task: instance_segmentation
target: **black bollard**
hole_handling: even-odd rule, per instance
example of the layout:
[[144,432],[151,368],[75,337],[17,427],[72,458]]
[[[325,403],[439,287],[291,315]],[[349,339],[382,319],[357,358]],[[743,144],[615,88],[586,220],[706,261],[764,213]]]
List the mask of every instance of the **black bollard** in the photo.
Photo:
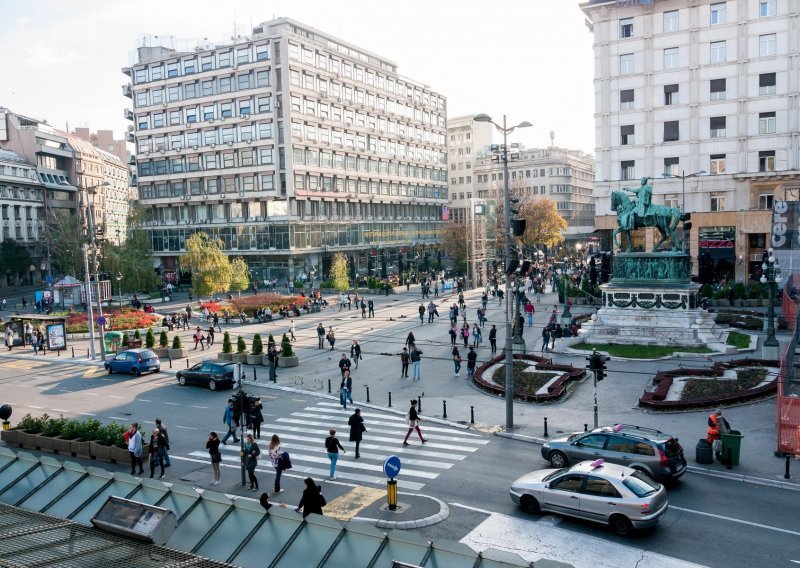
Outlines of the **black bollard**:
[[418,399],[417,411],[421,413],[422,412],[421,397],[422,396],[418,396],[417,401]]
[[470,423],[473,424],[474,424],[475,420],[474,419],[474,406],[471,406],[470,409],[471,416]]
[[587,432],[588,430],[588,424],[584,423],[584,432]]
[[57,357],[60,357],[60,349],[57,349],[56,351],[57,353]]
[[548,431],[548,421],[547,417],[544,417],[544,436],[545,438],[549,436]]
[[172,360],[170,357],[169,362],[169,368],[172,369]]
[[447,409],[446,402],[447,401],[443,400],[443,418],[446,419],[447,419]]
[[392,407],[392,394],[390,390],[388,393],[388,407]]
[[257,381],[257,377],[256,370],[257,369],[253,368],[253,381],[255,382]]
[[785,468],[784,479],[790,479],[790,456],[786,454],[785,459]]
[[75,358],[75,351],[73,346],[71,349],[72,354],[72,358]]
[[87,359],[91,358],[90,357],[90,351],[87,347]]
[[332,394],[332,385],[330,377],[328,380],[328,393],[331,394]]
[[187,357],[186,362],[186,367],[188,370],[189,366],[189,361]]
[[369,403],[370,403],[370,389],[369,385],[366,385],[366,402]]

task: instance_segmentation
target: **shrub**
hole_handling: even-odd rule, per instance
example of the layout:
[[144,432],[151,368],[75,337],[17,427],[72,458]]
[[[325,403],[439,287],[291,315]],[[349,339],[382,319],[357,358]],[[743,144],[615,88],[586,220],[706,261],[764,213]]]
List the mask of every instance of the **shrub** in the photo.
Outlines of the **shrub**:
[[242,336],[239,336],[237,340],[237,353],[240,354],[246,353],[247,349],[247,346],[245,340]]
[[99,443],[105,446],[111,446],[120,444],[124,444],[123,436],[128,429],[124,426],[113,422],[100,428],[97,433],[97,439]]
[[228,353],[232,353],[232,345],[230,336],[229,332],[225,331],[223,338],[223,343],[222,352],[227,354]]
[[274,346],[276,343],[274,338],[272,334],[269,334],[268,339],[268,347],[270,346]]
[[254,336],[252,346],[252,355],[263,355],[263,345],[262,340],[260,334],[256,333]]
[[141,334],[139,330],[140,329],[136,329],[134,333],[134,340],[140,341],[141,339]]
[[183,348],[181,339],[179,335],[175,335],[175,336],[172,343],[172,349],[179,349]]
[[129,335],[127,333],[123,333],[121,345],[126,347],[130,339]]
[[284,333],[282,338],[281,345],[281,349],[283,357],[289,357],[294,355],[292,348],[291,343],[286,333]]
[[94,419],[90,419],[83,422],[79,422],[80,426],[78,434],[78,439],[81,441],[92,441],[98,439],[98,433],[101,427],[100,421]]
[[155,336],[152,327],[149,327],[147,333],[146,332],[145,345],[146,347],[152,349],[155,345]]
[[734,285],[733,290],[734,294],[734,298],[740,300],[746,297],[744,284],[739,282]]
[[708,299],[711,299],[713,292],[712,286],[709,284],[705,284],[701,287],[700,292],[700,294],[704,297]]
[[74,419],[70,419],[64,426],[61,436],[62,438],[70,440],[78,439],[80,435],[81,425],[82,423]]
[[27,413],[19,422],[18,427],[30,433],[41,433],[46,423],[49,419],[49,417],[46,413],[40,417],[34,417]]
[[61,435],[68,420],[62,416],[58,418],[50,418],[44,426],[42,431],[42,435],[50,437],[53,437]]
[[757,281],[750,282],[748,293],[748,299],[761,299],[767,297],[768,293],[768,288],[764,285]]
[[167,348],[169,345],[169,341],[168,336],[166,331],[161,331],[159,339],[159,344],[161,348]]

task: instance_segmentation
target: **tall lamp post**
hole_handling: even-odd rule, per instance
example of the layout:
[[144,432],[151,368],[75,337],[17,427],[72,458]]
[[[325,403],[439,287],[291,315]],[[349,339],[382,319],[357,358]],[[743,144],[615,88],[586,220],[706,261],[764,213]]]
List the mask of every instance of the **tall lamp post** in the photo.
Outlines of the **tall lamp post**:
[[490,122],[503,136],[503,145],[500,151],[500,159],[503,163],[504,173],[504,252],[506,304],[505,345],[505,366],[506,430],[513,429],[513,411],[514,391],[513,368],[513,346],[511,309],[516,302],[511,302],[509,297],[512,289],[512,278],[509,269],[511,262],[511,209],[509,183],[508,158],[508,151],[507,136],[517,128],[531,127],[532,123],[524,121],[515,126],[508,127],[506,115],[503,115],[502,126],[492,121],[489,115],[481,113],[472,118],[477,122]]
[[121,282],[123,279],[122,273],[118,271],[115,276],[115,278],[118,284],[118,295],[119,293],[118,300],[120,311],[122,308],[122,299]]
[[[96,231],[94,221],[94,208],[92,204],[88,203],[88,195],[95,192],[98,188],[110,186],[110,182],[105,182],[86,188],[87,201],[84,204],[87,223],[87,231],[89,238],[89,246],[92,252],[92,264],[90,272],[88,254],[88,247],[84,247],[86,273],[87,305],[88,321],[90,332],[90,353],[93,359],[95,354],[94,347],[94,333],[93,331],[95,322],[90,304],[92,299],[91,280],[91,276],[93,273],[97,298],[97,309],[96,314],[98,319],[102,317],[102,298],[99,277],[97,259]],[[104,325],[98,325],[99,330],[100,358],[105,361],[104,330]]]
[[[665,172],[664,177],[679,179],[682,181],[682,196],[681,213],[686,215],[685,190],[685,185],[686,179],[700,176],[707,173],[704,169],[699,171],[691,174],[687,174],[683,170],[681,175],[666,173]],[[683,252],[686,252],[685,238],[682,246]]]
[[562,276],[563,280],[563,298],[564,308],[561,317],[562,330],[565,337],[571,336],[571,331],[572,315],[570,311],[568,297],[569,288],[568,288],[571,277],[572,271],[569,265],[569,260],[566,256],[563,260]]
[[769,302],[767,316],[767,336],[762,348],[762,359],[778,360],[779,344],[775,335],[774,319],[775,309],[775,298],[777,285],[781,282],[780,270],[780,266],[775,257],[773,248],[769,248],[764,254],[762,265],[763,274],[760,279],[761,284],[768,284],[769,288]]

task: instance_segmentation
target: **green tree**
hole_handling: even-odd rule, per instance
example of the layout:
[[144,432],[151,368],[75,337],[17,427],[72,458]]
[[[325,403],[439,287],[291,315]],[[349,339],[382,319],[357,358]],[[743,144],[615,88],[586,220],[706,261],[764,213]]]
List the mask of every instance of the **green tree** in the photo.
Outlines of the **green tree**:
[[241,336],[239,336],[237,340],[237,353],[242,354],[242,353],[246,353],[247,349],[247,347],[245,339]]
[[240,256],[230,261],[231,271],[231,276],[229,286],[230,291],[235,291],[239,293],[244,290],[248,289],[250,282],[249,269],[245,261]]
[[222,352],[227,354],[228,353],[232,353],[232,344],[229,332],[225,331],[223,338]]
[[27,274],[32,262],[31,256],[27,248],[10,239],[4,239],[0,245],[0,265],[13,274]]
[[149,327],[146,334],[145,343],[146,347],[152,349],[155,345],[155,339],[154,332],[152,327]]
[[445,224],[443,235],[443,247],[449,258],[457,263],[459,270],[466,272],[466,265],[468,258],[468,233],[466,225],[458,223],[454,221],[450,221]]
[[159,346],[162,348],[167,348],[169,344],[168,335],[166,331],[162,330],[160,334],[159,341]]
[[52,263],[65,275],[71,275],[79,279],[83,273],[83,246],[85,242],[80,221],[77,215],[73,214],[66,210],[52,210],[48,216],[48,220],[45,237],[48,243]]
[[519,215],[527,220],[526,230],[521,240],[525,246],[531,247],[543,244],[551,248],[564,241],[564,233],[567,229],[568,224],[558,211],[554,201],[547,198],[534,199],[530,197],[520,199]]
[[263,343],[260,334],[256,333],[254,336],[252,346],[252,355],[259,355],[263,354]]
[[347,257],[342,253],[337,253],[332,261],[329,275],[329,279],[334,289],[341,290],[346,290],[350,288]]
[[291,342],[288,337],[286,333],[284,333],[282,338],[281,345],[281,349],[283,357],[289,357],[294,355],[292,348]]
[[215,292],[226,290],[231,283],[231,265],[227,257],[222,251],[223,241],[213,239],[203,232],[197,232],[185,240],[186,254],[181,256],[181,265],[192,272],[192,288],[196,297],[209,296]]
[[181,349],[182,347],[182,343],[181,339],[179,335],[175,335],[175,336],[172,343],[172,349]]

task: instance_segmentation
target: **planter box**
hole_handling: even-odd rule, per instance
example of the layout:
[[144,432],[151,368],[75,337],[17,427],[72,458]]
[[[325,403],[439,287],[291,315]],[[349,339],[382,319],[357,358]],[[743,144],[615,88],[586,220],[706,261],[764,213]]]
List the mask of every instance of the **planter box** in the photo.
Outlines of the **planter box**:
[[109,447],[94,441],[89,442],[91,455],[92,458],[107,462],[110,461],[110,453],[111,447]]
[[36,445],[38,442],[38,435],[22,431],[20,441],[21,445],[24,449],[33,450],[37,449]]
[[91,441],[82,441],[72,440],[71,443],[71,448],[70,450],[73,457],[78,457],[88,459],[92,459],[91,451],[90,447]]
[[112,463],[119,463],[126,464],[130,462],[130,455],[127,448],[121,448],[117,446],[112,446],[108,448],[109,450],[109,461]]
[[128,349],[141,348],[142,346],[142,340],[129,340],[128,343]]
[[178,349],[171,349],[173,348],[168,349],[168,357],[171,359],[182,359],[188,357],[188,348],[183,347]]
[[298,366],[299,360],[297,356],[280,356],[278,362],[278,367],[282,368],[293,367]]
[[218,359],[224,361],[232,361],[233,354],[231,353],[219,353],[217,356]]
[[52,453],[54,451],[53,444],[53,437],[37,434],[36,437],[36,447],[39,451],[43,451]]
[[171,351],[167,348],[162,348],[158,347],[160,348],[154,348],[153,350],[155,354],[160,358],[158,359],[164,359],[169,357],[169,351]]
[[54,453],[62,455],[71,455],[71,445],[74,440],[65,439],[59,436],[58,436],[51,439],[52,444]]
[[19,429],[0,430],[0,437],[4,442],[10,446],[22,447],[22,442],[24,431]]
[[256,355],[252,354],[248,354],[246,357],[246,363],[249,365],[262,365],[263,355],[260,354]]
[[235,363],[239,363],[246,364],[247,360],[248,354],[242,354],[236,353],[231,355],[231,361]]

